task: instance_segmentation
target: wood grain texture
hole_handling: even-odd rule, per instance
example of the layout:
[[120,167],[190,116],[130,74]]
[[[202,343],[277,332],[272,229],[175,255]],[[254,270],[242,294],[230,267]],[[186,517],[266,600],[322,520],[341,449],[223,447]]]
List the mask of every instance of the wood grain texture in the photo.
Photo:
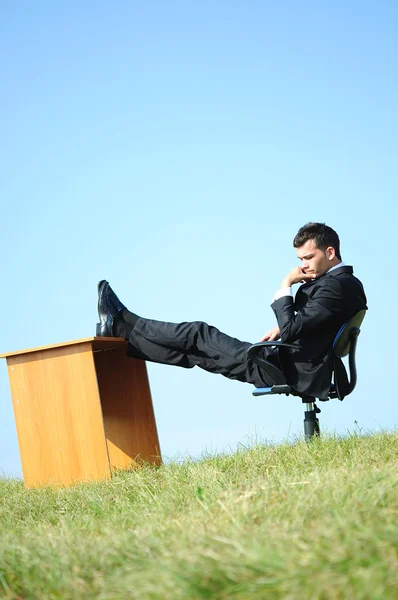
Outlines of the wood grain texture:
[[144,460],[154,464],[161,464],[161,457],[158,436],[145,362],[127,357],[125,348],[120,347],[109,350],[98,351],[94,354],[104,422],[105,434],[107,440],[110,463],[112,467],[121,468],[127,468]]
[[91,341],[85,342],[79,341],[74,344],[63,345],[7,357],[7,362],[25,484],[30,487],[46,484],[68,485],[74,482],[110,478],[109,463]]

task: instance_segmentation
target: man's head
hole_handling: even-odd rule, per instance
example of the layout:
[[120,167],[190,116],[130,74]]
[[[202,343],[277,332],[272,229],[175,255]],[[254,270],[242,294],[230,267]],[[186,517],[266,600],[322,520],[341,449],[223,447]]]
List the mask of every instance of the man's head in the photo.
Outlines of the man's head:
[[305,273],[313,273],[318,276],[322,275],[332,267],[341,262],[340,247],[340,242],[337,233],[330,227],[322,223],[308,223],[300,228],[293,241],[293,245],[297,250],[297,255],[302,262],[301,267]]

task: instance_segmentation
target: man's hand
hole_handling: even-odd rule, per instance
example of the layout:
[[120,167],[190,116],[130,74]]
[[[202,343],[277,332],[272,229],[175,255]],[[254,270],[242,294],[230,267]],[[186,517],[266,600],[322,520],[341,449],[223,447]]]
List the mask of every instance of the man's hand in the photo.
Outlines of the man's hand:
[[303,283],[314,280],[317,276],[313,273],[305,273],[301,267],[297,266],[298,267],[293,268],[283,280],[281,286],[282,287],[289,287],[294,284],[299,282]]
[[260,340],[260,342],[267,341],[275,341],[279,339],[280,337],[280,330],[278,326],[276,326],[264,335]]

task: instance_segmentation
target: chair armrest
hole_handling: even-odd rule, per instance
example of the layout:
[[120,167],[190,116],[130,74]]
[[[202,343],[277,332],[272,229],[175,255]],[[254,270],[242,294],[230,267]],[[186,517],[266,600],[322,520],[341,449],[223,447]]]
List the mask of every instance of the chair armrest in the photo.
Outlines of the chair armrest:
[[294,348],[298,347],[291,344],[280,342],[272,342],[268,341],[266,342],[261,342],[254,344],[248,348],[247,353],[249,359],[250,359],[259,366],[263,368],[272,379],[275,385],[286,385],[286,380],[284,374],[275,365],[263,358],[259,356],[259,352],[265,347],[272,346],[280,347],[281,346]]
[[279,347],[283,346],[284,347],[288,347],[296,349],[299,347],[297,346],[289,343],[276,341],[266,341],[264,342],[259,342],[254,344],[250,347],[248,351],[249,351],[254,348],[258,348],[270,346],[274,346]]
[[275,341],[267,341],[263,342],[259,342],[252,345],[248,348],[247,353],[249,358],[258,364],[262,364],[258,361],[266,362],[269,364],[266,360],[258,357],[258,354],[261,349],[265,347],[288,347],[292,348],[297,349],[297,346],[288,343]]

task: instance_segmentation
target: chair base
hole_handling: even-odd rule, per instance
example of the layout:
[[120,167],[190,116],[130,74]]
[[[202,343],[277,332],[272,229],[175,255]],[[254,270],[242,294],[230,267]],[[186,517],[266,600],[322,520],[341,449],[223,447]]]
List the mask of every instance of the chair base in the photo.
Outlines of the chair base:
[[305,411],[304,425],[304,429],[305,441],[310,442],[313,438],[315,436],[319,437],[320,435],[319,419],[316,416],[315,410]]
[[305,441],[310,442],[315,436],[320,437],[320,431],[319,420],[316,415],[320,413],[321,411],[315,403],[315,397],[305,396],[302,399],[302,403],[305,404],[306,408],[304,415],[304,429]]

